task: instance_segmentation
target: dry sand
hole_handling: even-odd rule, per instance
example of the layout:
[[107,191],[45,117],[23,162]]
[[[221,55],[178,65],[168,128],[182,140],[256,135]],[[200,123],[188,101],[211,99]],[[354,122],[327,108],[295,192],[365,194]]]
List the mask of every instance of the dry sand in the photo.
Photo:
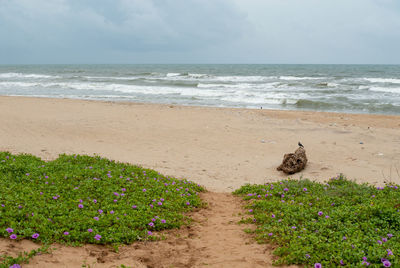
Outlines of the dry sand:
[[167,175],[187,178],[203,185],[211,191],[222,192],[229,192],[238,188],[245,183],[262,183],[287,177],[276,169],[285,153],[295,151],[299,140],[303,143],[307,152],[309,163],[305,170],[290,177],[295,178],[303,177],[321,181],[342,173],[361,182],[382,183],[386,180],[400,181],[398,169],[400,173],[400,116],[362,115],[308,112],[189,107],[166,105],[100,102],[76,100],[9,97],[0,97],[0,150],[5,150],[15,153],[31,153],[48,160],[56,158],[61,153],[97,154],[120,161],[132,163],[155,169]]
[[[117,254],[106,248],[89,245],[82,248],[72,248],[55,245],[58,249],[50,255],[36,256],[28,267],[80,267],[85,262],[93,267],[116,267],[121,264],[138,267],[270,267],[272,260],[268,246],[256,244],[241,230],[245,227],[235,224],[240,218],[240,201],[228,193],[246,183],[263,183],[288,177],[276,170],[285,153],[295,151],[298,140],[304,144],[309,161],[305,171],[290,177],[295,178],[302,177],[322,181],[341,173],[360,182],[382,184],[386,181],[400,183],[400,116],[366,115],[286,111],[192,107],[150,104],[116,103],[74,100],[13,97],[0,97],[0,150],[15,153],[30,153],[48,160],[53,159],[62,153],[94,154],[155,169],[167,175],[186,178],[203,185],[212,192],[202,196],[210,205],[208,209],[193,214],[196,223],[190,229],[168,232],[168,240],[154,243],[138,243],[125,247]],[[15,242],[3,239],[0,242],[0,254],[7,253],[14,254],[37,246],[29,241]]]

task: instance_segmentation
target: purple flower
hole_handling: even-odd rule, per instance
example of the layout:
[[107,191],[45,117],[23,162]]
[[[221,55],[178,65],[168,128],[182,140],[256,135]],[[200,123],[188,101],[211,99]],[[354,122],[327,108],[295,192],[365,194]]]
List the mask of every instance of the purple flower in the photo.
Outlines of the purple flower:
[[314,268],[322,268],[322,265],[319,263],[315,263]]
[[59,198],[57,196],[53,196],[53,199],[56,200]]
[[186,205],[190,205],[190,204],[189,200],[187,203],[186,201]]
[[159,199],[161,200],[159,201],[164,202],[164,199],[162,198]]
[[144,192],[146,192],[146,189],[141,190]]
[[381,261],[384,267],[390,267],[391,265],[390,261],[386,259],[382,258]]
[[326,215],[325,217],[326,219],[330,218],[330,216]]
[[138,207],[135,205],[133,205],[132,208],[135,209]]
[[81,199],[78,201],[81,203],[83,203],[83,200]]
[[307,190],[307,188],[303,188],[303,191],[306,192]]
[[36,233],[31,236],[33,239],[36,239],[40,236],[38,235],[40,234]]
[[391,238],[394,236],[390,233],[386,235],[390,238]]
[[96,239],[98,242],[101,238],[101,235],[97,234],[94,236],[95,241]]
[[389,256],[394,254],[393,253],[390,249],[387,249],[388,254],[387,252],[388,257]]
[[308,258],[312,257],[308,254],[305,254],[306,259],[307,258]]
[[382,238],[383,243],[384,242],[387,242],[387,238]]
[[119,193],[116,192],[112,193],[116,196],[119,196]]
[[14,240],[15,239],[17,238],[17,235],[13,234],[11,234],[9,238]]
[[152,232],[150,231],[148,231],[148,235],[151,236],[152,234]]
[[93,219],[97,221],[99,220],[99,217],[94,217]]
[[93,231],[90,227],[87,231],[91,233],[92,231],[93,233]]
[[97,203],[97,200],[95,199],[92,200],[94,201],[92,202]]
[[293,229],[294,229],[298,228],[295,226],[290,227]]
[[289,191],[289,189],[288,188],[284,188],[284,191]]
[[81,204],[78,204],[79,209],[80,208],[81,208],[85,207]]
[[62,233],[65,235],[69,235],[69,232],[65,231],[67,232]]
[[345,236],[344,235],[342,239],[345,240],[348,238]]
[[272,214],[271,217],[274,218],[275,218],[275,214]]
[[270,233],[267,235],[272,236],[273,236],[273,233]]
[[7,228],[6,230],[8,233],[12,233],[15,231],[11,228]]
[[166,223],[166,221],[167,220],[163,219],[162,218],[161,223]]
[[122,188],[121,191],[125,192],[126,190],[126,188]]
[[103,210],[99,209],[98,212],[100,214],[104,213],[103,212]]
[[112,201],[116,202],[119,201],[115,199]]
[[22,267],[18,264],[14,264],[10,266],[8,267],[10,268],[20,268]]
[[323,214],[322,210],[321,212],[320,210],[318,213],[319,216],[322,216]]
[[382,241],[380,240],[377,241],[378,244],[382,244]]
[[252,211],[253,213],[253,209],[249,209],[250,214]]
[[343,260],[340,260],[340,263],[343,267],[344,263]]
[[152,227],[154,227],[154,223],[152,222],[151,221],[148,225]]
[[110,214],[114,214],[114,211],[112,210],[111,209]]

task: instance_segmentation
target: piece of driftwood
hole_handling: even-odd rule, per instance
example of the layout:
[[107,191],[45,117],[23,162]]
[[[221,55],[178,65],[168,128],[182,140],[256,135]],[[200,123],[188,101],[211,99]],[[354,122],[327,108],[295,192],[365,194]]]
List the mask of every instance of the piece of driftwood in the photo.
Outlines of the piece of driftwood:
[[303,146],[299,143],[300,147],[293,153],[285,154],[282,163],[277,169],[277,170],[282,171],[287,174],[293,174],[300,171],[304,169],[307,163],[307,159],[305,150]]

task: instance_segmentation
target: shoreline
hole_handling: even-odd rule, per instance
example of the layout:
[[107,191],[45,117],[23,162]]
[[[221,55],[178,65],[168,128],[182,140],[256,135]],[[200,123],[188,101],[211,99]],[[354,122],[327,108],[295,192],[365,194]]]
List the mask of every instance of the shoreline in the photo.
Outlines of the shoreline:
[[128,105],[150,105],[173,106],[195,108],[213,108],[217,109],[250,110],[262,110],[280,112],[308,113],[323,113],[335,115],[350,115],[371,116],[396,117],[400,117],[400,114],[373,113],[346,112],[336,111],[323,111],[304,109],[281,109],[269,108],[262,106],[258,108],[244,107],[215,106],[183,104],[171,103],[144,102],[140,102],[123,100],[116,100],[94,99],[87,99],[75,98],[59,97],[61,98],[42,96],[30,96],[8,95],[0,95],[0,98],[21,98],[38,99],[61,100],[68,100],[90,102],[108,103],[112,103]]
[[97,155],[154,169],[164,174],[188,179],[203,185],[209,190],[219,192],[231,192],[246,183],[262,183],[287,178],[288,176],[276,170],[285,153],[293,152],[297,147],[297,142],[301,141],[305,146],[309,161],[305,170],[289,177],[295,179],[302,177],[318,181],[324,181],[341,173],[359,182],[382,184],[386,181],[400,182],[400,139],[398,132],[400,125],[400,116],[375,114],[351,114],[331,112],[299,111],[191,106],[160,104],[87,100],[0,96],[0,150],[15,153],[30,153],[48,160],[55,159],[60,153]]

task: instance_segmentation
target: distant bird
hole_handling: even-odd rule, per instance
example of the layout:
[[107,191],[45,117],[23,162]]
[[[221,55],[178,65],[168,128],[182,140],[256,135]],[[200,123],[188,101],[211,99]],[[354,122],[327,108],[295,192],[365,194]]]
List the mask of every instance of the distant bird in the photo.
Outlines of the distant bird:
[[303,149],[304,147],[301,142],[298,142],[298,146],[302,147]]

